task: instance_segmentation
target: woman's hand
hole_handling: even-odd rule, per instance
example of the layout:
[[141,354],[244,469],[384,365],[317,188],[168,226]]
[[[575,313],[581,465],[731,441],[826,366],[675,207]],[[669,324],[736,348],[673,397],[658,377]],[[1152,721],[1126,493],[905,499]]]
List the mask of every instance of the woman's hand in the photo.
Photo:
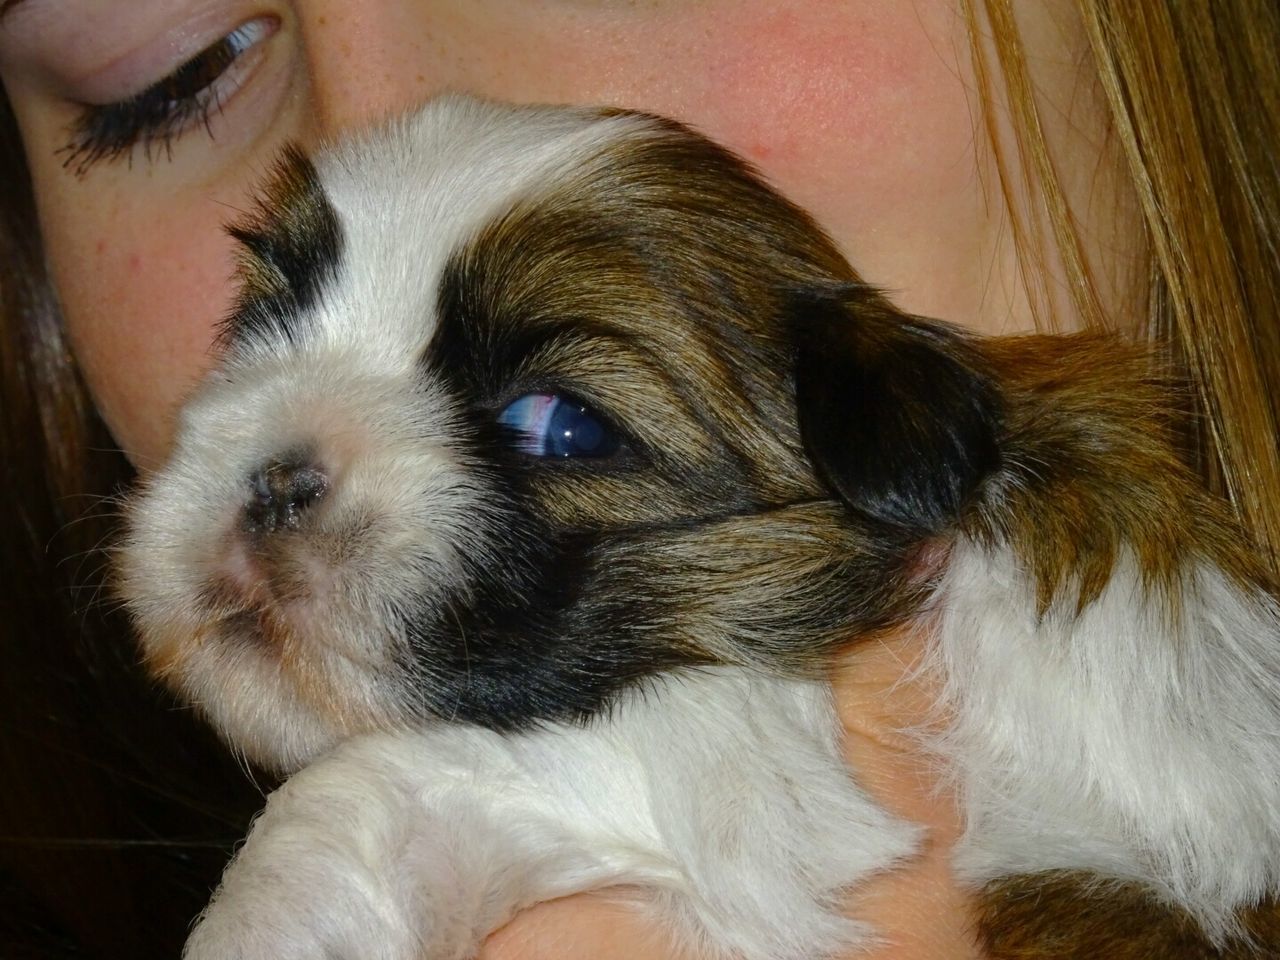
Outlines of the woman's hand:
[[[980,954],[973,942],[967,898],[949,872],[949,852],[961,826],[950,795],[937,789],[937,773],[911,738],[897,731],[925,723],[933,696],[927,679],[912,676],[923,650],[920,635],[904,633],[865,642],[842,659],[835,680],[836,703],[845,729],[847,758],[860,783],[886,808],[901,817],[929,828],[921,853],[908,864],[857,889],[849,913],[872,924],[886,944],[868,953],[859,952],[855,960],[978,960]],[[489,938],[480,960],[685,960],[672,943],[637,914],[601,895],[582,895],[540,905],[527,911]]]

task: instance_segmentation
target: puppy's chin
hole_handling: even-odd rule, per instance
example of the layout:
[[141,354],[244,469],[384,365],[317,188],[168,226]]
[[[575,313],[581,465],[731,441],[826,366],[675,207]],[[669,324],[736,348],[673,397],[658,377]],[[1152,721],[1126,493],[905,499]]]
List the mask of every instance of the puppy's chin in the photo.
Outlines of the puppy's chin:
[[[353,734],[403,725],[409,715],[407,681],[397,653],[405,643],[369,610],[356,607],[341,586],[351,576],[330,558],[320,555],[307,535],[276,536],[264,545],[241,530],[229,529],[199,547],[193,544],[177,562],[136,536],[122,554],[119,570],[133,605],[144,658],[150,671],[207,716],[228,742],[262,765],[285,772],[295,769],[335,742]],[[134,508],[136,524],[151,523],[164,506],[154,498],[142,498]],[[155,585],[176,580],[186,587],[177,591]]]
[[307,637],[305,654],[294,631],[277,627],[269,638],[260,626],[233,619],[222,623],[189,623],[179,621],[151,624],[140,633],[148,668],[204,713],[228,743],[258,764],[284,774],[296,770],[340,740],[355,733],[397,726],[378,687],[378,681],[358,666],[326,652],[322,636]]

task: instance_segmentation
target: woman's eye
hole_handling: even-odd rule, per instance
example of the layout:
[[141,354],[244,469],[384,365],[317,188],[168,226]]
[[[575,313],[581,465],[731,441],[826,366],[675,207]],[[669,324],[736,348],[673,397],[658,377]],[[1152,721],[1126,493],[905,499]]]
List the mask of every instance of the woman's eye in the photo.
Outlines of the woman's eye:
[[519,433],[519,449],[532,456],[552,458],[603,458],[618,452],[622,445],[620,438],[591,408],[574,399],[557,394],[530,393],[510,403],[498,416],[499,422]]
[[129,98],[113,103],[83,105],[81,115],[73,124],[71,141],[62,148],[64,166],[81,175],[99,160],[116,158],[141,143],[149,162],[157,150],[169,155],[174,140],[190,129],[201,126],[208,130],[211,118],[243,84],[256,63],[264,41],[276,31],[279,22],[273,17],[262,17],[247,22],[208,47],[161,80]]

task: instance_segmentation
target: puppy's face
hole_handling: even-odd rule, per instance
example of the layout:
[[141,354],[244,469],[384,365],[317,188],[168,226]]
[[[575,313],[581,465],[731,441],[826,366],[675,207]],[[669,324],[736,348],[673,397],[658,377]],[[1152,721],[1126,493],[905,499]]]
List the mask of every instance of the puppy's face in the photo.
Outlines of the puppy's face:
[[813,224],[725,153],[678,126],[638,115],[503,107],[445,99],[399,124],[311,159],[287,154],[252,219],[232,229],[243,245],[242,297],[222,336],[223,362],[184,409],[173,458],[134,498],[118,571],[151,667],[210,715],[227,737],[261,761],[287,769],[349,733],[443,718],[507,727],[594,714],[623,686],[677,665],[731,662],[787,671],[812,669],[835,642],[899,619],[920,594],[916,546],[946,520],[990,466],[992,405],[956,344],[904,324],[856,277]]

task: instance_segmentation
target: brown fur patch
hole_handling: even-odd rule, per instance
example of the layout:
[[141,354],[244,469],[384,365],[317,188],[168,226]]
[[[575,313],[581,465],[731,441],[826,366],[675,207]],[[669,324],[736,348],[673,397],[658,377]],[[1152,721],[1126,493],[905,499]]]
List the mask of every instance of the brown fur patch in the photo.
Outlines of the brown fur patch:
[[664,642],[689,651],[696,661],[744,664],[782,673],[821,674],[829,668],[831,652],[855,638],[871,636],[916,612],[925,598],[924,582],[908,576],[917,556],[897,557],[865,530],[846,521],[840,504],[820,500],[748,516],[731,517],[690,530],[678,530],[615,541],[600,556],[581,606],[589,620],[607,625],[646,621]]
[[193,652],[205,642],[208,628],[203,626],[192,630],[177,628],[167,630],[153,627],[149,632],[149,642],[143,647],[143,662],[152,675],[176,689],[185,671]]
[[[462,359],[447,349],[439,367],[452,373],[471,368],[470,392],[501,402],[515,384],[564,386],[603,410],[623,410],[648,455],[707,477],[713,469],[746,474],[725,479],[762,502],[781,503],[821,494],[806,464],[794,426],[791,338],[785,324],[791,292],[812,285],[854,282],[848,266],[807,216],[759,184],[748,170],[709,143],[656,123],[643,137],[624,137],[547,190],[532,196],[489,225],[455,258],[444,285],[461,292],[440,311],[465,326],[470,340],[484,346]],[[592,509],[593,493],[583,493],[586,514],[608,524],[615,518]],[[632,503],[656,504],[654,489],[641,489]],[[663,499],[685,499],[688,493],[671,486]]]
[[979,943],[991,960],[1276,960],[1280,953],[1280,904],[1271,900],[1240,912],[1240,923],[1248,935],[1218,948],[1207,941],[1189,914],[1165,904],[1140,885],[1103,880],[1088,874],[1065,871],[1006,878],[986,886],[980,895],[977,928]]
[[1042,610],[1063,599],[1081,609],[1095,599],[1105,586],[1122,551],[1132,557],[1150,589],[1173,603],[1179,595],[1177,580],[1189,560],[1202,557],[1218,565],[1240,583],[1267,588],[1268,580],[1223,502],[1209,494],[1178,452],[1174,424],[1184,405],[1170,378],[1160,372],[1158,358],[1147,349],[1107,334],[1002,338],[981,343],[1006,397],[1006,421],[1001,443],[1003,465],[963,524],[964,532],[981,540],[1007,542],[1031,565]]

